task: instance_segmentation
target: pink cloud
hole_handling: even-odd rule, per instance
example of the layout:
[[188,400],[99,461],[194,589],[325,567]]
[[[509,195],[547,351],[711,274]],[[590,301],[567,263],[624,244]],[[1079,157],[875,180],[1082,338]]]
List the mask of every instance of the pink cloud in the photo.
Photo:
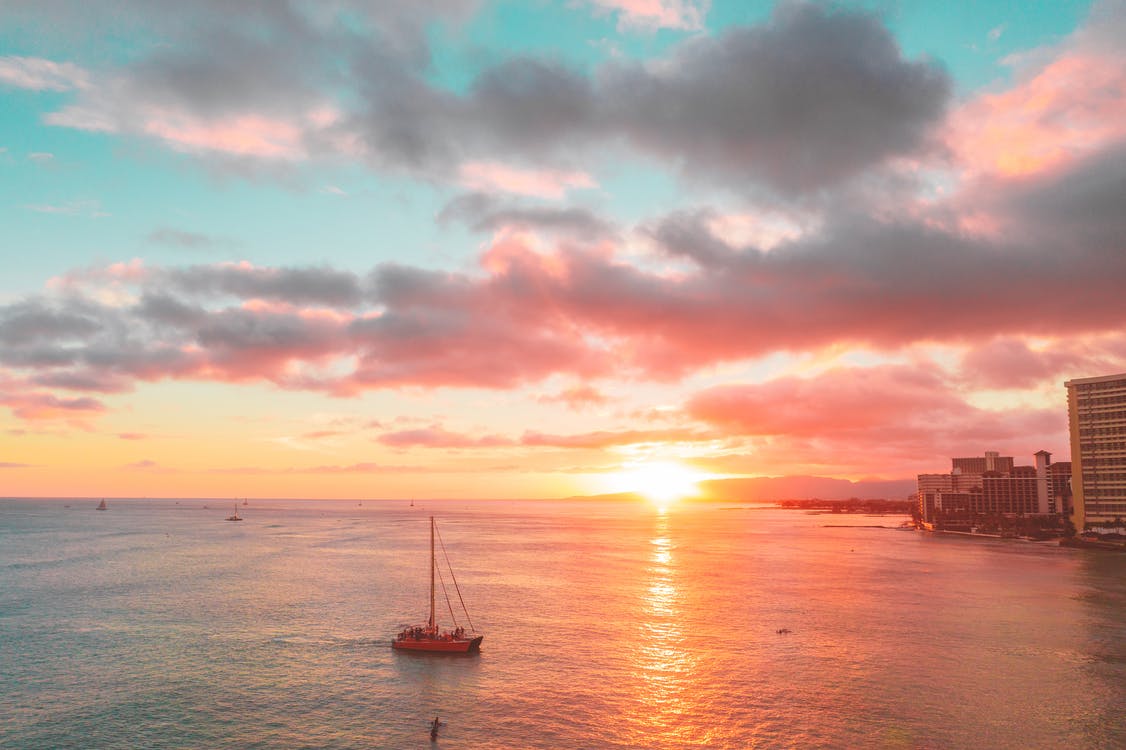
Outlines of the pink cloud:
[[610,0],[591,0],[591,2],[603,12],[617,12],[619,16],[619,26],[623,28],[635,27],[645,29],[653,29],[664,28],[686,30],[700,30],[709,5],[708,0]]
[[125,285],[138,284],[144,281],[149,274],[149,270],[141,258],[134,258],[129,261],[112,263],[108,265],[76,269],[49,278],[45,285],[47,289],[62,292],[68,291],[94,294],[103,299],[112,298],[120,298],[127,296],[123,290]]
[[377,441],[385,445],[398,448],[418,447],[437,448],[473,448],[506,446],[514,444],[512,440],[495,435],[488,435],[477,437],[451,432],[438,427],[429,427],[420,429],[404,430],[385,434],[378,437]]
[[73,420],[97,415],[105,411],[105,406],[99,401],[90,397],[68,398],[61,398],[52,394],[39,392],[28,392],[16,393],[0,393],[0,405],[7,407],[19,419],[31,421],[64,419]]
[[467,189],[486,192],[503,192],[549,199],[561,199],[570,190],[595,188],[597,184],[587,172],[540,169],[522,169],[498,162],[473,161],[462,164],[459,170],[459,182]]
[[248,156],[272,159],[293,160],[303,158],[306,154],[302,142],[304,131],[300,126],[285,120],[254,114],[238,115],[210,121],[181,113],[157,110],[148,112],[140,129],[145,134],[162,140],[178,150],[197,152],[218,152],[238,156]]
[[1062,395],[1056,408],[994,411],[974,407],[959,392],[956,384],[925,366],[887,366],[832,370],[812,378],[787,377],[764,383],[719,386],[698,393],[685,405],[688,414],[745,443],[744,451],[730,451],[702,461],[709,470],[737,473],[787,473],[815,471],[831,475],[890,477],[948,470],[949,457],[996,449],[1017,457],[1019,462],[1031,461],[1031,454],[1041,448],[1065,457],[1068,444],[1066,411]]
[[1060,338],[1041,341],[1034,347],[1024,340],[1016,338],[997,338],[970,349],[962,357],[959,377],[971,387],[1005,389],[1032,388],[1047,382],[1057,386],[1068,378],[1095,372],[1111,372],[1120,370],[1126,357],[1126,344],[1118,335]]
[[970,351],[962,358],[962,375],[979,386],[999,388],[1027,388],[1054,377],[1083,360],[1074,352],[1068,350],[1067,342],[1054,342],[1046,351],[1033,351],[1025,341],[1014,339],[998,339]]
[[745,434],[764,436],[787,434],[813,437],[831,432],[860,430],[892,424],[905,424],[962,408],[964,404],[949,391],[943,379],[936,374],[911,368],[888,367],[861,370],[834,370],[811,380],[790,376],[759,385],[738,385],[718,386],[696,395],[687,406],[688,413],[711,424],[725,425]]
[[1099,44],[1083,44],[1088,38],[1080,36],[1077,41],[1045,64],[1029,73],[1014,87],[1004,92],[984,94],[970,100],[952,115],[950,142],[961,163],[971,172],[1018,178],[1064,167],[1126,137],[1126,51]]

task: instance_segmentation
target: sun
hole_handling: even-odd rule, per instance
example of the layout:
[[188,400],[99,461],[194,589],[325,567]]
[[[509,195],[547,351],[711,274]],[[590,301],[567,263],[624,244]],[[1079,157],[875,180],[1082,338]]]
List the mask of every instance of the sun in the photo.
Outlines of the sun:
[[697,483],[704,478],[704,475],[682,464],[671,462],[645,462],[619,473],[617,482],[623,491],[638,493],[659,507],[664,507],[675,501],[698,494]]

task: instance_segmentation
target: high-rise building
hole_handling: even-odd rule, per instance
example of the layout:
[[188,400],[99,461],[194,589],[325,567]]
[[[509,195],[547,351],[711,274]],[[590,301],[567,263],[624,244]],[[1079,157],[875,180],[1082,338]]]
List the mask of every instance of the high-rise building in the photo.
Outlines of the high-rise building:
[[1013,457],[1001,456],[995,451],[986,451],[984,456],[973,457],[953,458],[952,463],[953,470],[966,474],[983,474],[987,472],[994,472],[1007,473],[1013,470],[1014,462]]
[[1064,514],[1070,503],[1071,464],[1067,462],[1052,463],[1049,451],[1038,451],[1035,455],[1035,465],[1016,466],[1012,457],[990,451],[979,457],[953,458],[951,471],[947,474],[918,474],[917,495],[920,518],[927,524],[941,521],[945,527],[963,526],[972,527],[976,518],[990,515],[1013,516],[1040,516]]
[[1065,383],[1067,389],[1072,463],[1073,523],[1080,530],[1126,517],[1126,373],[1070,380]]

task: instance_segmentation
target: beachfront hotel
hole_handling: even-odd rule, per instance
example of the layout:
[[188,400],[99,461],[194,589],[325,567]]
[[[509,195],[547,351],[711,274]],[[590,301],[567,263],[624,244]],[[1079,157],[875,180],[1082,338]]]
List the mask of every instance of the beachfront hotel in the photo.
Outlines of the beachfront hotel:
[[1070,483],[1072,468],[1071,462],[1052,462],[1050,452],[1041,450],[1034,455],[1035,465],[1016,466],[1012,457],[989,451],[982,456],[951,459],[951,472],[940,474],[920,474],[917,478],[919,516],[927,527],[973,529],[984,516],[1048,516],[1066,513],[1070,503]]
[[1066,381],[1072,463],[1073,523],[1079,531],[1105,524],[1113,524],[1126,517],[1126,373],[1114,375],[1076,379]]

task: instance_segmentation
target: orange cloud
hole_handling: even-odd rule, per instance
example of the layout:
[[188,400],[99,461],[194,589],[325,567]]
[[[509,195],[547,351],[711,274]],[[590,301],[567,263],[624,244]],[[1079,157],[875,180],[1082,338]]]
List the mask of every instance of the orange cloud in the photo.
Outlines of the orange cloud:
[[541,446],[572,449],[598,449],[647,443],[690,442],[709,440],[712,436],[691,429],[666,429],[664,430],[637,430],[599,431],[569,435],[547,434],[535,431],[525,432],[520,441],[524,446]]
[[572,409],[577,410],[587,407],[603,405],[610,401],[609,397],[590,385],[578,385],[555,394],[542,396],[538,399],[540,403],[562,403]]

